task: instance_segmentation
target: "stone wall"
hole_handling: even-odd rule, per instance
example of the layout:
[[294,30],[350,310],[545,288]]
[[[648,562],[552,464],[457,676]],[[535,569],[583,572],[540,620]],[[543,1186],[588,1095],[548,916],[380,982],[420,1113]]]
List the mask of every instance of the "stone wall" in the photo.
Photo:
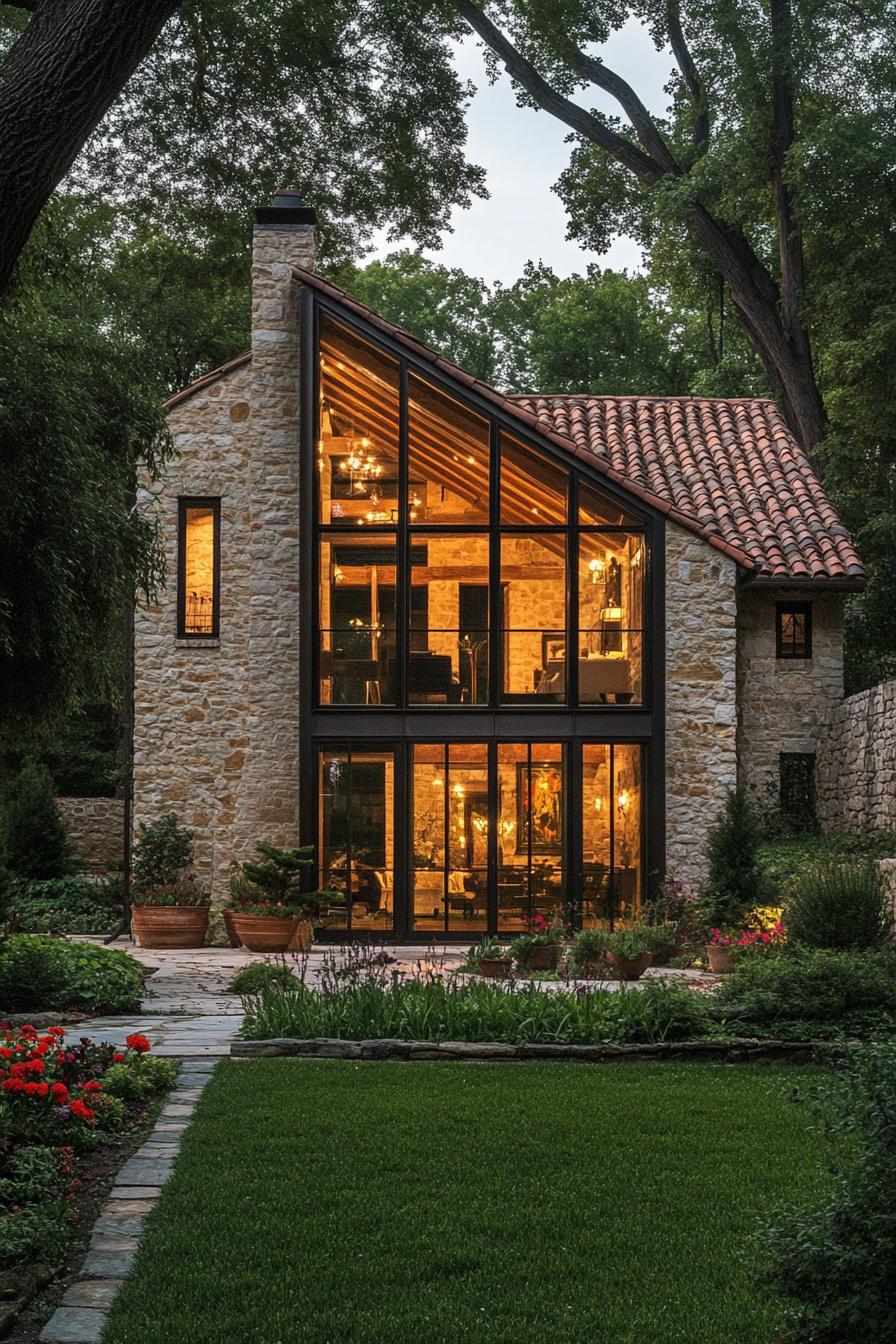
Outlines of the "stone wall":
[[832,710],[820,734],[816,767],[817,800],[819,817],[825,830],[847,830],[862,831],[877,828],[896,828],[896,681],[891,681],[848,698]]
[[666,530],[666,779],[667,872],[691,883],[705,879],[704,850],[708,831],[716,819],[728,789],[735,785],[737,772],[736,743],[736,563],[693,534],[670,522]]
[[105,866],[112,862],[122,862],[124,846],[124,803],[122,799],[106,797],[59,797],[57,804],[65,824],[70,845],[75,855],[93,865]]
[[[762,805],[777,806],[781,753],[814,753],[828,713],[843,699],[842,594],[744,588],[738,602],[738,744],[739,782],[754,791]],[[808,659],[776,659],[776,602],[793,600],[812,602],[812,657]]]
[[[217,901],[226,894],[231,862],[249,855],[257,838],[283,844],[298,843],[298,576],[299,358],[296,284],[289,265],[313,265],[313,229],[308,226],[256,228],[253,251],[253,356],[170,409],[169,425],[177,452],[162,480],[142,490],[141,506],[160,521],[169,583],[158,604],[137,612],[135,634],[134,823],[149,821],[170,810],[196,831],[195,867]],[[177,513],[181,496],[209,496],[221,499],[220,637],[176,639]]]

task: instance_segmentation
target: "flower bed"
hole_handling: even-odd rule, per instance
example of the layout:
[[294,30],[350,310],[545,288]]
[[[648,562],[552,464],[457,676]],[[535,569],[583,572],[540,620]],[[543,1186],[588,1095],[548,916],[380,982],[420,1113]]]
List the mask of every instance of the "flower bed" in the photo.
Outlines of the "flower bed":
[[55,1025],[43,1034],[29,1026],[0,1029],[0,1271],[12,1295],[24,1299],[36,1285],[33,1266],[56,1266],[62,1259],[76,1219],[76,1196],[84,1157],[144,1121],[143,1103],[170,1086],[176,1074],[175,1064],[149,1054],[149,1042],[141,1035],[128,1036],[125,1051],[82,1037],[76,1045],[66,1042],[64,1029]]

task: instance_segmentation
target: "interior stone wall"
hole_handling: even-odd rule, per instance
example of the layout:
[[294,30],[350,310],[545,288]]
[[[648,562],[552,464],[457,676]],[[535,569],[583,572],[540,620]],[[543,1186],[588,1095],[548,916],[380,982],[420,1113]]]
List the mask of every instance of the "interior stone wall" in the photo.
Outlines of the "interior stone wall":
[[103,797],[59,797],[56,801],[65,825],[70,846],[75,855],[93,865],[104,866],[114,861],[119,863],[123,860],[124,838],[124,802],[121,798]]
[[[832,709],[819,733],[816,767],[817,802],[819,818],[824,829],[863,831],[878,828],[896,828],[896,681],[890,681],[850,697]],[[888,874],[896,892],[896,874]]]
[[[843,698],[843,597],[838,593],[812,591],[755,589],[742,588],[738,605],[738,744],[739,782],[754,792],[762,806],[776,807],[779,795],[781,752],[815,753],[829,713]],[[780,601],[811,601],[812,611],[812,657],[808,659],[776,659],[776,603]]]
[[666,786],[667,873],[684,881],[701,882],[706,876],[704,851],[708,833],[737,777],[736,725],[737,563],[671,521],[666,527]]

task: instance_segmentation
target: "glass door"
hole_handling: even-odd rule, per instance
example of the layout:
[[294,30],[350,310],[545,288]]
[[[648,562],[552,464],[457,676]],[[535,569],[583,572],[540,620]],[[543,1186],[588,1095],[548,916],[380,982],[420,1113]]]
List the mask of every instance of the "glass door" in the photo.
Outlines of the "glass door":
[[318,854],[321,887],[342,894],[325,909],[323,924],[328,930],[393,935],[399,928],[396,919],[395,880],[395,756],[393,750],[367,750],[352,748],[322,749],[319,754],[319,833]]

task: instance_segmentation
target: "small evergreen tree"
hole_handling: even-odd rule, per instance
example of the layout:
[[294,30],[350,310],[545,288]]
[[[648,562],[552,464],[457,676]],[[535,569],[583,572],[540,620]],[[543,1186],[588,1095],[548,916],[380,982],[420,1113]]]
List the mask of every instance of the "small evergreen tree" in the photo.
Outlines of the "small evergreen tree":
[[761,819],[754,801],[744,789],[729,790],[722,812],[709,834],[706,852],[709,867],[708,888],[701,900],[701,917],[706,927],[721,927],[741,925],[747,912],[762,901],[763,883],[758,863],[758,848],[761,837]]
[[59,811],[51,778],[45,767],[29,762],[9,786],[3,805],[1,850],[5,851],[4,862],[9,872],[15,876],[30,879],[49,879],[63,876],[73,871],[74,865],[63,820]]
[[192,863],[194,831],[178,826],[175,813],[170,812],[151,824],[139,822],[139,835],[133,849],[133,878],[138,885],[146,887],[166,886],[178,883]]
[[283,850],[268,844],[259,842],[255,847],[264,860],[258,862],[246,861],[241,865],[244,876],[266,893],[273,900],[286,901],[288,897],[298,891],[302,870],[313,865],[313,845],[289,850]]

